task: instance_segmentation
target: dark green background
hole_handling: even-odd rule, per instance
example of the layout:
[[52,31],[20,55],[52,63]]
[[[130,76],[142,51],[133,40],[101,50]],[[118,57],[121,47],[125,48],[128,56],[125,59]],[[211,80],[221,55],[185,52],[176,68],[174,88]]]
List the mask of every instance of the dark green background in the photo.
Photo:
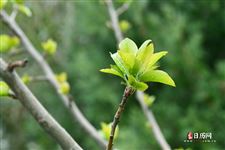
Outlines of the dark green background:
[[[160,61],[161,68],[169,73],[176,82],[176,88],[156,83],[151,83],[147,93],[156,96],[156,100],[152,108],[156,118],[165,136],[172,148],[190,148],[200,150],[219,150],[225,148],[225,21],[225,4],[223,0],[172,0],[168,1],[160,0],[134,0],[127,11],[120,16],[121,20],[126,19],[131,25],[131,29],[123,35],[132,39],[140,46],[146,39],[152,39],[155,45],[155,51],[167,50],[169,54]],[[58,51],[55,56],[46,58],[56,73],[64,71],[68,73],[71,90],[71,94],[76,98],[76,102],[84,114],[95,127],[100,129],[100,122],[111,122],[122,95],[124,86],[120,84],[121,79],[113,76],[100,73],[99,69],[107,67],[113,63],[108,53],[117,51],[117,44],[112,30],[105,25],[109,18],[106,7],[102,1],[56,1],[50,0],[37,2],[29,0],[25,3],[31,8],[34,15],[30,18],[19,13],[17,20],[36,48],[41,50],[41,42],[49,38],[54,39],[58,44]],[[17,101],[0,101],[1,126],[0,124],[1,142],[9,145],[7,149],[12,150],[48,150],[59,149],[55,142],[47,135]],[[121,150],[155,150],[160,148],[155,139],[151,130],[146,124],[146,120],[137,101],[132,97],[129,102],[120,122],[120,128],[119,137],[114,145]],[[69,113],[63,106],[59,98],[50,85],[44,82],[30,83],[29,87],[47,109],[84,149],[93,150],[100,149],[97,145],[81,128],[78,123],[73,121]],[[197,132],[211,132],[217,143],[184,143],[188,131]],[[17,56],[2,55],[8,60],[28,57],[30,62],[26,69],[20,70],[20,74],[27,73],[35,75],[43,75],[36,63],[25,52]],[[1,21],[1,33],[12,33]],[[122,6],[122,2],[115,2],[116,7]],[[20,49],[24,49],[22,45]]]

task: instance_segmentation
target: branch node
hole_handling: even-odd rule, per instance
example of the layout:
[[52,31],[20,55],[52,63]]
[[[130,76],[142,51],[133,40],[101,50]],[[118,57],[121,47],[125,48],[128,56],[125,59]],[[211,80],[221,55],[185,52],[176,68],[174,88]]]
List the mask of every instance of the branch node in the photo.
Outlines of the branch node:
[[26,59],[22,60],[20,60],[13,62],[9,63],[7,69],[10,73],[11,72],[17,67],[25,67],[28,62],[28,60]]

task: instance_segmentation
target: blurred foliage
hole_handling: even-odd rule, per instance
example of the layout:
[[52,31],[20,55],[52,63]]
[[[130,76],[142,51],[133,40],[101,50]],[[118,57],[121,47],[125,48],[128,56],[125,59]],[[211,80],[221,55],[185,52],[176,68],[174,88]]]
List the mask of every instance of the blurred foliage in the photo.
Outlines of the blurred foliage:
[[12,37],[9,36],[4,34],[1,34],[0,37],[0,43],[1,43],[0,47],[0,51],[1,53],[6,52],[10,50],[14,47],[19,45],[20,41],[16,36]]
[[8,96],[9,94],[10,89],[8,85],[3,81],[0,81],[0,96]]
[[[182,0],[159,1],[151,0],[143,0],[139,1],[132,1],[128,10],[120,16],[120,20],[128,20],[131,27],[124,35],[134,40],[138,46],[147,39],[152,39],[156,46],[155,50],[166,50],[170,53],[160,63],[176,82],[177,88],[173,88],[155,83],[150,84],[147,93],[158,97],[151,108],[165,136],[172,148],[187,148],[203,150],[221,149],[225,147],[224,139],[225,131],[224,127],[225,121],[225,37],[225,2],[221,0],[188,1]],[[120,85],[120,79],[101,74],[98,70],[113,62],[109,56],[109,52],[115,53],[117,46],[113,31],[105,25],[110,21],[105,5],[100,1],[73,2],[51,1],[42,1],[36,2],[28,1],[24,3],[32,10],[32,17],[25,17],[19,13],[17,21],[36,47],[41,51],[41,43],[50,37],[56,41],[58,45],[56,53],[53,57],[45,57],[56,72],[67,72],[71,93],[75,98],[76,102],[84,114],[97,129],[101,129],[100,122],[111,122],[122,95],[124,86]],[[20,150],[33,149],[37,150],[48,149],[60,149],[55,143],[38,125],[17,101],[0,101],[0,117],[1,121],[0,128],[2,147],[7,150]],[[120,124],[120,132],[114,146],[122,150],[155,149],[160,148],[154,137],[150,126],[146,126],[146,120],[134,96],[130,99]],[[62,104],[53,88],[46,82],[39,82],[29,83],[30,88],[48,110],[77,141],[85,149],[98,150],[98,146],[82,129],[77,122],[73,122],[71,116]],[[26,57],[31,61],[25,69],[18,71],[21,75],[26,73],[32,76],[42,75],[40,69],[24,50],[24,46],[18,46],[19,54],[8,53],[0,55],[9,61]],[[215,143],[185,143],[186,136],[189,131],[196,132],[212,132]],[[0,34],[14,34],[0,21]],[[119,1],[114,5],[119,8],[123,3]],[[5,5],[3,9],[9,9],[10,5]]]

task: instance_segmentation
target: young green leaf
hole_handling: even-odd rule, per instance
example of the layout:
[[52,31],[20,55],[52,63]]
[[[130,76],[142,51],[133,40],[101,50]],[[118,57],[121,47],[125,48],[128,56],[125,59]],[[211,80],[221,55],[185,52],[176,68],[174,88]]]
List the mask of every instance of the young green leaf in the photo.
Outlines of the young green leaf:
[[26,15],[26,16],[31,17],[32,15],[32,13],[30,9],[24,5],[23,4],[19,4],[18,6],[18,10]]
[[151,40],[148,40],[144,42],[139,49],[137,53],[137,59],[142,61],[143,62],[144,62],[146,58],[152,55],[154,51],[154,46]]
[[100,71],[102,72],[111,74],[119,76],[119,77],[123,78],[123,75],[116,70],[112,68],[108,68],[106,69],[101,69]]
[[142,65],[141,69],[140,67],[139,75],[144,73],[145,72],[150,71],[153,66],[161,57],[165,56],[168,52],[167,51],[164,51],[156,53],[152,54],[148,59],[150,60],[144,62]]
[[129,53],[119,50],[118,53],[119,55],[122,59],[124,63],[126,68],[128,68],[129,71],[131,71],[135,62],[135,55],[133,53]]
[[136,55],[135,63],[132,71],[134,74],[138,74],[136,73],[141,72],[141,68],[143,71],[143,65],[147,66],[146,65],[152,55],[154,51],[154,47],[152,41],[150,40],[148,40],[144,42],[139,49]]
[[126,38],[120,42],[119,46],[119,50],[124,51],[122,52],[132,53],[137,54],[135,53],[139,50],[138,49],[135,43],[131,39],[127,38]]
[[113,53],[115,54],[111,54],[111,56],[114,61],[118,67],[123,73],[124,74],[129,74],[128,69],[127,67],[126,69],[126,66],[123,61],[121,57],[120,57],[118,53]]
[[145,91],[148,87],[148,85],[146,83],[138,81],[131,75],[129,76],[128,77],[128,82],[130,86],[136,89],[141,91]]
[[170,76],[165,72],[161,70],[152,70],[150,71],[149,71],[145,73],[141,76],[140,75],[140,80],[144,82],[158,82],[163,83],[168,85],[176,87],[174,86],[176,86],[174,82]]
[[0,10],[3,9],[6,4],[7,4],[8,0],[0,0]]
[[147,67],[149,68],[153,66],[157,61],[168,53],[167,51],[163,51],[161,52],[155,53],[151,56]]
[[167,51],[165,51],[159,52],[154,54],[154,46],[151,40],[148,40],[143,43],[139,49],[137,49],[137,47],[135,43],[131,40],[127,38],[123,40],[122,40],[119,45],[119,49],[116,53],[112,54],[111,55],[111,56],[114,61],[116,65],[110,69],[104,69],[100,71],[107,73],[108,73],[119,76],[124,79],[127,85],[135,89],[141,90],[142,91],[146,90],[149,86],[144,82],[158,82],[166,84],[173,86],[175,86],[174,82],[169,75],[165,72],[160,70],[155,70],[159,67],[156,64],[158,60],[167,54]]

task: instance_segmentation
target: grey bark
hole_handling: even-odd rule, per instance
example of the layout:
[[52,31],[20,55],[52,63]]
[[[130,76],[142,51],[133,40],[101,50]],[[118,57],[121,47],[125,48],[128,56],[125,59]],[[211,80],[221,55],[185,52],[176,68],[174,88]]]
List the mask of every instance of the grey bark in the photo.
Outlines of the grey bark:
[[15,94],[16,96],[23,105],[30,113],[36,120],[39,124],[64,150],[82,150],[82,149],[73,139],[67,132],[64,128],[60,126],[58,122],[53,118],[41,104],[38,100],[26,86],[21,80],[15,71],[10,72],[7,68],[8,65],[6,64],[2,58],[0,58],[0,75],[3,79],[10,87]]

